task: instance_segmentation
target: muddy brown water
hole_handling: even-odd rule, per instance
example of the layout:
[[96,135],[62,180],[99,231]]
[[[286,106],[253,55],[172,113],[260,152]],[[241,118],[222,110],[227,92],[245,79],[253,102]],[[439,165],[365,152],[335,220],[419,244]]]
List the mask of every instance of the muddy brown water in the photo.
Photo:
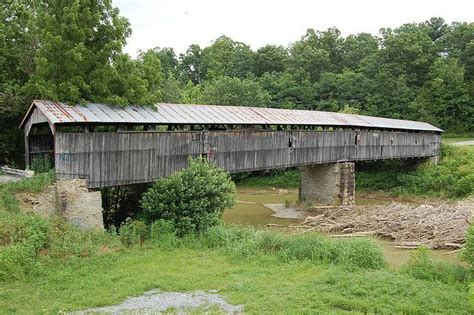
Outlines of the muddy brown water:
[[[262,227],[270,223],[285,225],[301,223],[302,219],[290,219],[278,218],[271,215],[275,212],[264,206],[264,204],[277,203],[285,204],[285,202],[295,203],[298,199],[298,191],[295,189],[286,190],[274,189],[238,189],[238,201],[234,207],[225,211],[223,215],[224,222],[231,224],[237,224],[247,226]],[[396,268],[408,262],[413,251],[414,250],[394,248],[390,240],[374,238],[375,242],[382,248],[386,259],[389,265]],[[357,197],[357,204],[385,204],[394,200],[400,202],[404,202],[417,204],[421,200],[395,198],[382,193],[374,194],[362,194]],[[431,255],[437,259],[454,263],[461,263],[457,253],[446,254],[452,250],[439,249],[441,250],[431,250]]]

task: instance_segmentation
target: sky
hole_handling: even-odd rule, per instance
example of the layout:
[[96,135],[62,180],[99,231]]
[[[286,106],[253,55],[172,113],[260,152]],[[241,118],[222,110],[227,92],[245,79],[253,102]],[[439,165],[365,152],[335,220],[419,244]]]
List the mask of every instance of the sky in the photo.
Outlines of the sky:
[[114,0],[113,4],[120,9],[121,15],[127,17],[131,24],[132,32],[124,51],[135,57],[138,50],[144,50],[156,47],[172,47],[177,54],[185,53],[190,44],[196,43],[203,47],[209,46],[217,38],[223,34],[235,40],[248,44],[255,50],[267,44],[273,44],[286,46],[302,37],[308,28],[323,30],[335,26],[341,31],[343,36],[364,32],[377,34],[381,27],[396,27],[406,23],[425,21],[431,17],[443,17],[449,24],[453,21],[474,22],[474,0],[393,0],[389,1],[379,0],[327,0],[321,1],[297,0],[189,0]]

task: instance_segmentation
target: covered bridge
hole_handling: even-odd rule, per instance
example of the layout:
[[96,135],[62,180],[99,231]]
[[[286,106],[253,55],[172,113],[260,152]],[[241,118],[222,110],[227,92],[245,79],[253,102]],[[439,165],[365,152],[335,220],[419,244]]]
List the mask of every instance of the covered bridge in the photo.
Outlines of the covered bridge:
[[293,167],[303,168],[301,193],[309,198],[323,199],[324,192],[316,192],[323,182],[334,181],[333,187],[342,201],[345,194],[353,196],[353,185],[354,161],[386,159],[426,158],[438,156],[440,145],[440,129],[427,123],[422,122],[318,111],[228,106],[160,104],[148,107],[129,106],[125,107],[116,107],[100,104],[89,104],[73,106],[58,102],[35,100],[20,125],[24,128],[26,161],[27,165],[39,158],[51,160],[59,179],[85,178],[90,189],[150,182],[158,178],[165,177],[186,166],[188,156],[205,156],[229,172],[238,172]]

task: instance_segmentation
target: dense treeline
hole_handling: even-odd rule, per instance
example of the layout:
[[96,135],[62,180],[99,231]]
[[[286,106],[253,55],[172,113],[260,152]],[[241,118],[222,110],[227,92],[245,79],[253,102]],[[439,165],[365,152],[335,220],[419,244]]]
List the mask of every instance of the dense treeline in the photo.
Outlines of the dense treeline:
[[88,101],[123,105],[131,103],[145,105],[160,102],[264,106],[338,111],[428,121],[452,132],[474,131],[474,23],[455,22],[448,26],[442,18],[433,18],[428,21],[403,25],[395,29],[382,28],[378,36],[364,33],[343,37],[337,27],[318,32],[311,29],[288,47],[267,45],[255,51],[245,44],[222,35],[206,48],[193,43],[184,54],[177,55],[172,48],[157,48],[140,52],[135,59],[121,52],[131,31],[129,23],[108,0],[101,1],[63,0],[9,0],[1,2],[0,18],[0,163],[21,163],[22,134],[16,128],[33,98],[51,99],[76,103]]

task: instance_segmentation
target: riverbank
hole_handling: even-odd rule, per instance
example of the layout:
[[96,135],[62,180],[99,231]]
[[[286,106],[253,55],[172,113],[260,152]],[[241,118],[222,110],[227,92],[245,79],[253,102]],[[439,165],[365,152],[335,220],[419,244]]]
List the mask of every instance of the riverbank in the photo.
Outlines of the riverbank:
[[[122,238],[114,233],[95,233],[83,232],[59,219],[49,220],[24,212],[14,196],[18,193],[39,193],[52,179],[50,175],[44,175],[0,187],[0,313],[59,313],[120,304],[129,298],[157,288],[164,292],[194,292],[217,293],[226,303],[243,306],[244,312],[253,313],[310,312],[335,313],[348,312],[371,313],[473,313],[468,298],[469,271],[465,267],[432,260],[426,253],[417,251],[413,259],[395,269],[387,265],[381,249],[373,239],[332,239],[316,234],[289,235],[267,230],[227,226],[212,228],[209,232],[179,238],[173,235],[148,233],[146,239],[133,243],[121,242]],[[239,205],[245,207],[257,205],[273,213],[258,202],[268,199],[264,191],[258,190],[247,199],[239,194]],[[296,191],[275,189],[272,194],[271,202],[288,199],[290,204],[296,201]],[[292,220],[273,217],[276,220]]]
[[[440,234],[444,226],[440,224],[437,233],[430,228],[437,220],[438,224],[440,220],[435,207],[446,202],[437,198],[430,198],[426,199],[414,196],[396,196],[380,191],[368,194],[362,193],[356,197],[357,206],[347,211],[334,208],[318,208],[307,211],[302,207],[296,204],[298,195],[297,189],[258,188],[238,187],[238,201],[234,208],[225,211],[223,216],[225,223],[264,228],[269,228],[275,231],[284,231],[289,234],[321,232],[330,237],[334,234],[345,234],[350,237],[350,233],[359,232],[373,232],[366,237],[371,237],[383,250],[387,263],[394,268],[399,268],[409,261],[414,248],[421,245],[416,233],[406,230],[397,230],[397,234],[406,232],[405,236],[411,238],[402,244],[403,240],[392,238],[388,235],[374,233],[374,228],[369,226],[380,223],[385,223],[375,219],[369,221],[366,216],[373,217],[376,210],[385,210],[379,211],[380,215],[393,208],[394,201],[406,209],[415,209],[423,205],[428,205],[428,208],[433,207],[431,213],[435,216],[431,225],[429,218],[410,220],[414,224],[423,226],[433,232]],[[451,246],[438,246],[436,250],[431,251],[430,255],[436,259],[457,264],[461,263],[458,256],[461,251],[457,251],[453,244],[447,244]],[[462,217],[458,222],[463,230],[454,231],[452,239],[447,240],[443,243],[464,243],[467,224]],[[318,226],[305,225],[303,223],[307,217],[319,216]],[[447,227],[452,226],[451,214],[447,212]],[[361,225],[359,229],[354,229],[354,222],[359,222]],[[399,226],[407,226],[406,218]],[[342,226],[353,228],[343,232]],[[393,220],[388,223],[398,226]],[[468,200],[464,208],[469,209]],[[425,244],[430,246],[431,239]],[[320,216],[323,212],[327,216]],[[461,241],[454,236],[461,237]],[[397,215],[396,211],[391,215]],[[333,225],[336,221],[339,225]]]

